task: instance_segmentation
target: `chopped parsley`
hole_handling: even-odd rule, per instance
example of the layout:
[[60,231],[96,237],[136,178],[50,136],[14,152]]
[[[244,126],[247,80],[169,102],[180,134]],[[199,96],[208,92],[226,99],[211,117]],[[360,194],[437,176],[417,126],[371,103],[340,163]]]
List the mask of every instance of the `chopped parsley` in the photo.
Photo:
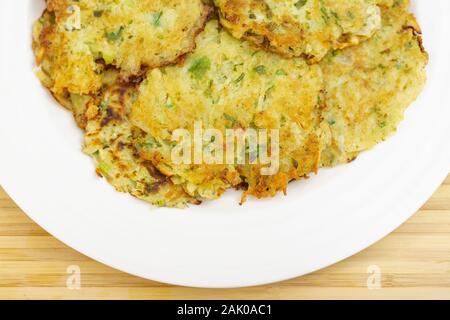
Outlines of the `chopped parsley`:
[[295,7],[298,9],[301,9],[306,4],[308,0],[299,0],[299,1],[295,3]]
[[191,75],[196,79],[198,80],[200,79],[210,70],[211,66],[211,62],[209,58],[205,56],[200,58],[193,61],[188,70]]
[[266,74],[266,67],[263,65],[260,65],[256,66],[254,70],[259,74],[262,75]]
[[110,32],[106,32],[105,37],[106,35],[107,40],[112,42],[117,41],[121,39],[122,39],[122,35],[125,28],[126,27],[121,26],[120,27],[118,30]]
[[153,26],[159,27],[161,24],[161,18],[163,14],[162,10],[161,12],[153,13],[152,18],[152,22]]

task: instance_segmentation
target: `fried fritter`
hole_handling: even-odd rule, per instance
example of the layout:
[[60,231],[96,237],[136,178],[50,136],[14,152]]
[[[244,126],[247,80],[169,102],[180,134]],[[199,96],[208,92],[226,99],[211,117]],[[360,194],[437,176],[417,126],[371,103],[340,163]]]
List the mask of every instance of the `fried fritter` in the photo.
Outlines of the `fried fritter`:
[[129,106],[135,95],[136,91],[133,85],[120,83],[118,71],[111,69],[101,74],[104,89],[95,95],[86,95],[70,94],[64,101],[65,106],[72,110],[77,123],[85,132],[84,152],[93,158],[96,165],[96,171],[98,175],[105,178],[118,192],[125,192],[156,206],[161,206],[183,208],[190,204],[199,204],[200,201],[188,195],[181,186],[177,186],[166,176],[159,172],[153,164],[139,156],[138,149],[150,147],[154,141],[151,137],[128,121]]
[[[191,195],[206,198],[217,198],[229,187],[235,187],[243,183],[248,184],[248,193],[260,197],[273,195],[278,191],[285,191],[288,182],[316,170],[320,155],[320,148],[315,130],[320,124],[319,110],[323,86],[321,69],[317,66],[309,66],[302,58],[286,59],[276,54],[253,49],[248,43],[237,40],[220,28],[217,21],[213,20],[207,24],[204,32],[199,36],[197,49],[189,56],[183,64],[150,71],[140,88],[138,98],[132,107],[131,122],[153,136],[162,147],[142,152],[141,156],[149,160],[162,172],[182,184]],[[173,145],[171,141],[172,133],[178,129],[186,129],[192,132],[196,121],[201,121],[205,130],[212,128],[220,130],[224,137],[226,128],[241,129],[280,129],[281,161],[280,173],[271,177],[261,177],[258,166],[218,165],[175,165],[169,160]]]
[[355,45],[371,37],[381,27],[381,16],[380,9],[377,5],[378,0],[213,0],[219,9],[221,22],[236,38],[248,40],[260,47],[283,55],[287,57],[306,57],[311,64],[320,61],[330,50],[343,48]]
[[122,77],[126,79],[140,74],[147,68],[159,67],[173,63],[181,56],[191,51],[195,46],[195,37],[202,30],[210,12],[210,8],[200,0],[183,1],[178,0],[47,0],[47,9],[43,16],[34,26],[34,48],[37,58],[37,62],[41,67],[40,79],[57,95],[67,91],[78,94],[87,94],[97,92],[101,86],[100,74],[106,65],[112,65],[120,69]]
[[428,56],[423,48],[420,28],[413,15],[400,6],[391,9],[383,8],[383,27],[373,38],[358,46],[329,54],[320,64],[323,71],[326,87],[326,108],[324,112],[325,122],[323,126],[323,133],[327,141],[322,158],[323,165],[330,166],[351,161],[360,153],[385,140],[395,132],[403,117],[405,109],[415,100],[422,90],[426,81],[426,75],[425,68],[428,62]]

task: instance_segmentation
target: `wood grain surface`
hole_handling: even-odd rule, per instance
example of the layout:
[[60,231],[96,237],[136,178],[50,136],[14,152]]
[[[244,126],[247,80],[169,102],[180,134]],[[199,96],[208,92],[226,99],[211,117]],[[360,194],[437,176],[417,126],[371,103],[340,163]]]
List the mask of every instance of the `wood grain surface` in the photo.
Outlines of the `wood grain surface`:
[[[0,191],[0,299],[146,299],[341,299],[351,298],[368,299],[394,299],[407,298],[450,299],[450,175],[441,187],[421,210],[395,232],[363,252],[324,270],[292,280],[260,287],[224,290],[196,289],[172,286],[142,279],[122,273],[92,260],[66,246],[48,234],[27,217],[14,203],[1,188]],[[72,266],[78,266],[81,271],[81,288],[77,290],[69,290],[66,284],[69,276],[68,269]],[[381,272],[381,289],[369,289],[367,284],[372,268]]]

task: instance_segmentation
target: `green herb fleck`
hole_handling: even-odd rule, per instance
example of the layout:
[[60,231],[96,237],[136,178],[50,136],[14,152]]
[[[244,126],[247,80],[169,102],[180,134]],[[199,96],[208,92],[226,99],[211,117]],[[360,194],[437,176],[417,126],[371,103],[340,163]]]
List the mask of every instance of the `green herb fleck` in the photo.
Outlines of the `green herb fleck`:
[[262,75],[266,74],[266,67],[263,65],[259,65],[253,69],[259,74]]
[[223,114],[223,115],[226,120],[231,122],[232,124],[233,122],[233,125],[237,122],[236,118],[235,118],[232,116],[226,113]]
[[122,25],[118,30],[110,32],[106,32],[106,37],[108,41],[116,41],[121,39],[122,37],[123,32],[125,28]]
[[188,70],[195,79],[200,79],[210,70],[211,66],[211,62],[209,58],[205,56],[195,60],[191,65]]
[[333,117],[329,117],[327,121],[329,125],[335,125],[336,123],[336,119]]
[[295,3],[295,7],[298,9],[301,9],[307,2],[307,0],[299,0],[299,1]]
[[245,75],[243,72],[235,81],[234,79],[234,83],[236,83],[236,84],[241,82],[245,77]]
[[161,12],[155,13],[153,13],[152,18],[152,24],[157,27],[159,27],[161,24],[161,18],[163,14],[162,10]]

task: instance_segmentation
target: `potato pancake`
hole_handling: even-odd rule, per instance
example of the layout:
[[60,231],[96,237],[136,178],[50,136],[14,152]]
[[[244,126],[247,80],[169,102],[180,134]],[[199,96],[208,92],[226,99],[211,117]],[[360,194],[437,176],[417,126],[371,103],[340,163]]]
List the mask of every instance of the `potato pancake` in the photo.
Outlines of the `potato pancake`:
[[306,57],[311,64],[320,61],[330,50],[343,48],[355,45],[371,37],[381,27],[381,13],[376,0],[241,0],[213,0],[219,9],[221,22],[236,38],[248,40],[260,47],[283,55],[287,57]]
[[403,117],[405,109],[415,100],[422,90],[426,81],[426,74],[425,69],[428,62],[428,57],[422,45],[421,32],[416,20],[412,14],[397,6],[392,9],[383,8],[383,27],[374,37],[359,46],[331,53],[320,64],[323,71],[326,87],[326,110],[324,110],[325,123],[323,129],[324,134],[328,142],[322,158],[324,165],[334,165],[352,160],[360,153],[385,140],[395,132]]
[[40,76],[45,85],[57,95],[66,91],[79,94],[87,94],[95,92],[102,86],[99,74],[106,65],[113,65],[120,69],[122,77],[127,79],[135,75],[141,74],[145,69],[171,64],[181,56],[191,51],[195,46],[195,37],[202,30],[210,12],[210,8],[200,0],[90,0],[47,0],[47,9],[43,16],[34,26],[34,47],[37,57],[37,61],[42,70]]
[[154,140],[141,130],[130,123],[127,118],[129,106],[136,92],[133,84],[120,84],[118,71],[111,69],[101,74],[104,89],[96,95],[85,95],[71,94],[67,96],[64,102],[65,106],[72,110],[77,123],[85,132],[84,152],[93,158],[96,165],[96,171],[98,175],[105,178],[117,191],[129,193],[135,197],[148,202],[156,206],[183,208],[190,204],[199,204],[200,200],[194,199],[185,192],[182,187],[176,185],[166,176],[159,172],[153,164],[140,157],[138,149],[151,147]]
[[[254,50],[249,44],[236,39],[220,28],[217,21],[213,20],[207,24],[205,31],[198,37],[198,47],[186,60],[182,65],[151,70],[140,87],[138,97],[132,108],[130,121],[156,138],[162,147],[142,153],[141,156],[151,161],[165,174],[182,183],[191,195],[207,198],[217,198],[228,188],[244,183],[248,185],[248,192],[259,197],[273,195],[278,191],[284,191],[289,181],[316,170],[320,155],[317,136],[314,131],[319,125],[320,96],[323,88],[322,75],[319,66],[308,66],[302,58],[286,59],[269,52]],[[181,128],[193,131],[194,124],[200,120],[205,129],[214,128],[220,130],[225,137],[225,130],[229,128],[240,129],[253,128],[280,129],[281,165],[280,172],[272,177],[261,178],[257,165],[252,171],[247,166],[224,165],[175,165],[170,161],[172,132]]]

